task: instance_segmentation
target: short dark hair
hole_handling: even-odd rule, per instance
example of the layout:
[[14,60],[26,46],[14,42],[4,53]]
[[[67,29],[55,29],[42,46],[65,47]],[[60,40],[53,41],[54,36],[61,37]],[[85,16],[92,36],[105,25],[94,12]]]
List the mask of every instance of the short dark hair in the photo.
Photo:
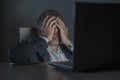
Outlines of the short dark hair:
[[45,10],[40,16],[37,21],[37,29],[41,29],[41,28],[43,24],[44,19],[49,15],[50,16],[54,16],[58,17],[63,20],[63,18],[61,14],[56,10],[48,9],[49,10]]

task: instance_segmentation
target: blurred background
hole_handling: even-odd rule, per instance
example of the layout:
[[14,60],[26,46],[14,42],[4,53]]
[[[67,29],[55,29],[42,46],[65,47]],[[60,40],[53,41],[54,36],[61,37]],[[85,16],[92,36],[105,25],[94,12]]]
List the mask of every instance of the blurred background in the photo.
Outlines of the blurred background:
[[55,9],[59,11],[63,16],[65,24],[69,27],[69,30],[72,40],[74,40],[74,27],[75,18],[74,20],[75,12],[75,3],[78,2],[97,2],[97,3],[101,2],[106,3],[120,3],[120,0],[1,0],[0,3],[0,62],[7,62],[7,53],[10,48],[16,44],[19,43],[19,27],[25,27],[23,26],[32,27],[36,27],[36,21],[42,12],[46,9]]

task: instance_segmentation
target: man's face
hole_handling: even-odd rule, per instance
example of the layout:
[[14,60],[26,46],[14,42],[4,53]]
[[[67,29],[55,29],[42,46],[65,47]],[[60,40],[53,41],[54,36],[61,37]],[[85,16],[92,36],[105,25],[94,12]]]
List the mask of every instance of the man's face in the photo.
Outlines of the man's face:
[[[53,35],[52,40],[52,42],[59,42],[60,40],[60,31],[56,24],[54,24],[55,26]],[[47,21],[52,17],[47,16],[44,20],[43,25],[44,25],[47,23]],[[54,17],[54,21],[57,17],[56,16],[52,16],[53,19]],[[45,30],[45,26],[44,26],[43,27],[43,33]],[[53,21],[51,20],[49,24]],[[50,25],[46,26],[49,27],[49,26]]]
[[54,28],[53,41],[59,41],[60,39],[60,31],[57,26]]

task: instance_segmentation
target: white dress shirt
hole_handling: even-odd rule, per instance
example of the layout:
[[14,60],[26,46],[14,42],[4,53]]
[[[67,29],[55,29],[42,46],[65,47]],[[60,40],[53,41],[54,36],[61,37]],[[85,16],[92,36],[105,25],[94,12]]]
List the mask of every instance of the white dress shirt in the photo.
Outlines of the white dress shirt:
[[[69,61],[65,55],[65,53],[63,53],[59,45],[57,52],[56,50],[56,52],[51,50],[49,46],[47,49],[47,50],[50,56],[50,62],[54,62],[63,61]],[[69,44],[71,45],[67,48],[70,49],[73,53],[73,48],[74,48],[72,44]],[[47,38],[46,38],[42,36],[40,37],[43,38],[48,44],[48,42]]]
[[56,52],[51,50],[48,46],[47,51],[49,52],[50,58],[50,62],[54,62],[63,61],[69,61],[66,57],[64,53],[62,51],[59,45],[57,52],[56,50]]

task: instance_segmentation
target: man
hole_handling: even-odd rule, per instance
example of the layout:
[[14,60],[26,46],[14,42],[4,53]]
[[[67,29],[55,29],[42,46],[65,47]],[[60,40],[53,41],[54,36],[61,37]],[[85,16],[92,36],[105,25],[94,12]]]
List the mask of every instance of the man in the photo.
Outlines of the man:
[[66,53],[62,52],[60,44],[62,44],[68,48],[69,49],[71,48],[72,51],[73,46],[69,38],[68,31],[68,29],[65,25],[62,19],[62,16],[55,10],[46,10],[46,11],[42,13],[37,22],[38,22],[38,28],[40,32],[39,35],[39,37],[41,37],[48,43],[48,47],[47,50],[50,56],[50,61],[66,61],[70,60],[64,55],[67,54],[69,53]]
[[41,61],[53,62],[64,61],[72,61],[73,59],[73,44],[72,44],[68,34],[68,29],[65,25],[63,21],[62,17],[58,11],[54,10],[46,10],[46,11],[42,13],[37,22],[38,36],[39,37],[35,39],[25,43],[22,43],[18,45],[12,50],[14,57],[13,56],[14,60],[12,62],[16,63],[17,64],[26,64],[37,63]]

